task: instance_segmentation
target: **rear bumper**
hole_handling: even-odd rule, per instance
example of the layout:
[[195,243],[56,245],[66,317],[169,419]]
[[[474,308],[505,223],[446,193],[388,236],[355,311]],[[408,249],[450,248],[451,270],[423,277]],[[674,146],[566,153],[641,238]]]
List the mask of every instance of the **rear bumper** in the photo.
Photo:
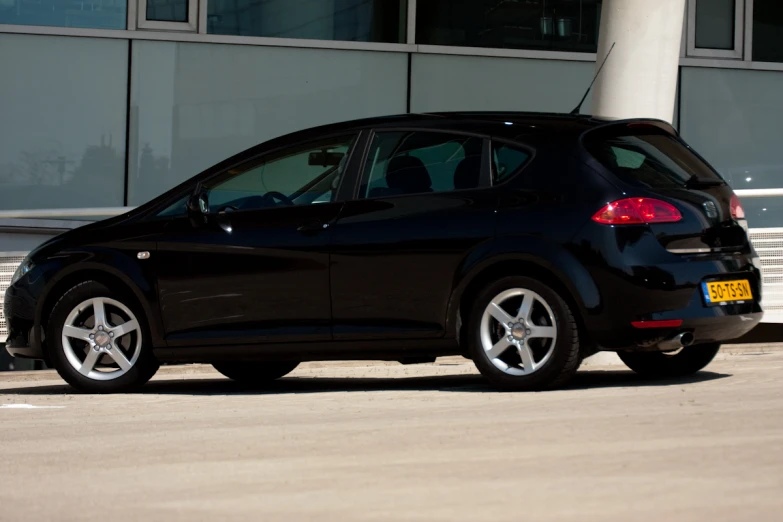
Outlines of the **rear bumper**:
[[[594,228],[592,232],[607,235],[599,239],[594,237],[590,243],[607,245],[602,258],[596,259],[594,253],[582,253],[581,258],[601,292],[600,305],[592,310],[586,310],[584,321],[587,332],[600,350],[657,350],[657,343],[681,332],[692,332],[695,344],[731,341],[745,335],[761,321],[763,314],[761,306],[761,273],[754,263],[754,252],[721,254],[679,255],[667,252],[650,232],[640,228],[635,237],[618,240],[619,232]],[[748,280],[753,294],[753,300],[719,306],[710,306],[705,300],[702,289],[702,281]],[[631,323],[641,321],[673,321],[683,321],[677,328],[636,329]]]

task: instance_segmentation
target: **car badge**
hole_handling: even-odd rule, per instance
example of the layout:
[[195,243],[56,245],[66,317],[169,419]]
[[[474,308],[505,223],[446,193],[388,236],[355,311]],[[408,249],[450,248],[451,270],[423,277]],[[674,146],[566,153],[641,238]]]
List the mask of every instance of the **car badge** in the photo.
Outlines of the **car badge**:
[[717,218],[718,216],[717,208],[714,202],[709,201],[704,203],[703,202],[703,206],[706,216],[710,218]]

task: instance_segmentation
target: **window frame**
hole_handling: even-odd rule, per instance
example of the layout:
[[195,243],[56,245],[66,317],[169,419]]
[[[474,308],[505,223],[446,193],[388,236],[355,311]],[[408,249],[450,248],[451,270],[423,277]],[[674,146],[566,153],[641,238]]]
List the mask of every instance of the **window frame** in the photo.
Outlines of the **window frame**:
[[745,43],[745,12],[746,14],[745,0],[735,0],[734,29],[734,49],[729,50],[721,49],[700,48],[696,46],[696,4],[698,0],[688,0],[687,9],[687,33],[686,52],[688,57],[713,58],[734,59],[741,60],[743,59]]
[[[489,146],[489,152],[490,180],[493,187],[502,186],[519,177],[523,171],[527,169],[534,159],[536,155],[536,149],[526,144],[511,139],[495,138],[491,138]],[[502,144],[522,150],[528,153],[528,157],[524,163],[518,167],[515,172],[496,184],[493,175],[494,147],[494,143]]]
[[[353,161],[355,156],[354,152],[358,149],[362,138],[360,130],[350,130],[321,136],[316,138],[299,141],[267,151],[259,155],[233,165],[220,171],[197,183],[192,194],[196,194],[211,190],[208,186],[212,183],[221,183],[220,178],[224,177],[229,171],[238,169],[242,171],[238,176],[242,175],[280,157],[288,155],[287,151],[299,149],[305,150],[312,145],[317,145],[325,140],[346,138],[351,140],[351,144],[346,154],[347,158],[343,173],[337,186],[334,190],[335,197],[332,201],[318,204],[331,204],[344,202],[344,185],[352,183],[351,168],[354,168]],[[289,208],[290,207],[271,207],[252,209],[239,209],[234,212],[252,212]],[[213,209],[210,201],[209,215],[217,214],[217,210]],[[305,207],[315,204],[311,202],[305,205],[293,205],[293,207]]]
[[202,2],[199,0],[187,0],[188,10],[188,20],[184,22],[161,21],[149,20],[146,18],[147,6],[147,0],[128,0],[129,5],[138,1],[136,25],[137,29],[168,31],[193,32],[198,32],[199,12],[199,6]]
[[[335,192],[336,196],[332,204],[345,202],[351,199],[356,183],[357,173],[361,166],[359,162],[364,156],[367,141],[368,131],[357,128],[328,133],[314,138],[302,139],[274,147],[249,157],[238,158],[233,162],[216,171],[212,172],[213,168],[219,166],[221,162],[201,173],[196,175],[158,197],[159,201],[144,213],[144,219],[172,219],[186,217],[187,213],[186,209],[180,214],[163,216],[159,215],[185,196],[186,200],[203,192],[206,185],[226,174],[231,169],[242,169],[249,170],[258,166],[268,159],[293,148],[305,147],[309,144],[316,144],[320,141],[343,137],[353,137],[353,143],[347,154],[348,158],[345,165],[345,171]],[[252,151],[256,146],[239,153],[237,156],[244,156]],[[262,209],[253,209],[250,211],[271,210],[281,207],[270,207]],[[217,214],[213,210],[211,204],[209,215]],[[223,161],[231,161],[231,157]]]
[[[364,200],[369,201],[384,199],[427,195],[448,194],[492,188],[491,173],[491,138],[487,135],[465,131],[453,130],[446,130],[429,127],[423,128],[400,126],[374,128],[367,134],[363,152],[360,157],[353,193],[350,199],[356,201]],[[481,149],[481,169],[478,187],[472,188],[433,192],[427,192],[408,194],[400,194],[376,197],[370,197],[366,194],[361,194],[362,188],[368,184],[370,170],[366,169],[366,164],[375,138],[378,134],[391,133],[395,132],[424,132],[476,138],[482,140]]]

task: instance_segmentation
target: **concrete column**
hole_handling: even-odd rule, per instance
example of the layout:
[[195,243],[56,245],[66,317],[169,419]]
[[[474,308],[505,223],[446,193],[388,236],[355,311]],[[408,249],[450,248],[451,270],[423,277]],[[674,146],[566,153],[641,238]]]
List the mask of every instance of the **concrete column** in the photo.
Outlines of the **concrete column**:
[[592,112],[594,116],[610,119],[618,119],[638,117],[651,117],[671,122],[673,118],[683,21],[686,0],[604,0],[602,8],[596,67],[596,71],[614,42],[614,48],[594,86],[592,100]]

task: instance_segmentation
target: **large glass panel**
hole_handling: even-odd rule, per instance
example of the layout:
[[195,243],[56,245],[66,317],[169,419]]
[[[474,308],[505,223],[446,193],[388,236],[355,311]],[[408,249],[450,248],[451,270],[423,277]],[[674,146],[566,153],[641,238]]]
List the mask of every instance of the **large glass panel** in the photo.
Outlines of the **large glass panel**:
[[480,47],[553,50],[581,52],[596,52],[602,2],[598,0],[426,0],[417,2],[416,25],[416,43],[438,45]]
[[[783,157],[780,144],[783,128],[780,112],[783,105],[783,73],[778,72],[684,67],[682,71],[680,132],[692,147],[705,157],[735,189],[783,188]],[[771,219],[777,219],[775,226],[783,226],[783,213],[759,210]],[[747,199],[748,205],[755,205],[755,200]],[[754,211],[757,220],[763,215]],[[761,208],[773,209],[771,204]]]
[[111,29],[126,29],[126,22],[127,4],[126,0],[106,0],[94,1],[72,0],[0,0],[0,24],[32,25]]
[[308,39],[398,43],[405,41],[407,0],[208,0],[207,33],[216,34]]
[[151,21],[178,22],[188,22],[188,0],[146,0],[146,20]]
[[734,50],[735,13],[735,0],[698,0],[696,4],[695,21],[695,44],[696,48]]
[[[595,71],[595,64],[591,62],[563,61],[508,58],[498,58],[425,54],[413,54],[411,74],[411,112],[451,111],[479,111],[486,110],[509,111],[568,112],[576,106],[590,83]],[[583,104],[583,112],[589,113],[591,105],[591,95]]]
[[0,209],[12,209],[122,206],[124,193],[128,42],[123,40],[0,34],[0,105]]
[[783,62],[783,0],[754,0],[753,9],[753,40],[752,57],[754,61],[775,62]]
[[371,52],[141,41],[133,43],[129,175],[129,196],[131,204],[140,204],[226,158],[259,143],[280,135],[318,125],[365,117],[406,112],[407,55],[400,53]]

